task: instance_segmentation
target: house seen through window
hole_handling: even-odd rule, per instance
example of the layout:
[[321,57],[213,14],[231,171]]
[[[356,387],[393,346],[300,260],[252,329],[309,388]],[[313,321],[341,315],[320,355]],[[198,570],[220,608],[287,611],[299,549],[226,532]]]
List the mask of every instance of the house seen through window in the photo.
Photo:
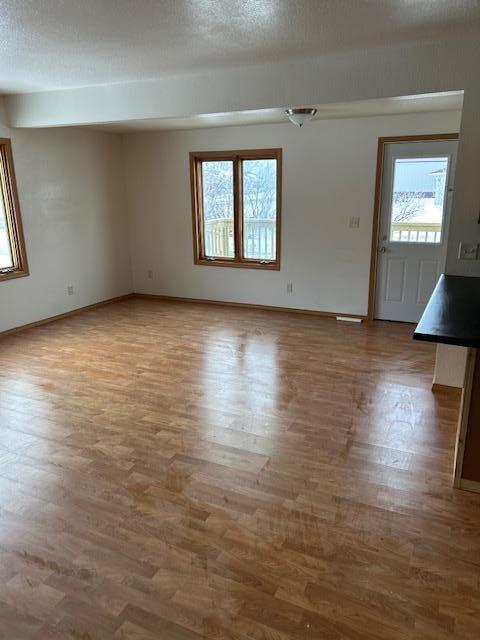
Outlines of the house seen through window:
[[397,242],[414,242],[438,244],[442,241],[443,222],[446,202],[446,184],[449,161],[449,157],[421,158],[396,158],[394,169],[394,179],[392,199],[392,215],[390,229],[390,241]]

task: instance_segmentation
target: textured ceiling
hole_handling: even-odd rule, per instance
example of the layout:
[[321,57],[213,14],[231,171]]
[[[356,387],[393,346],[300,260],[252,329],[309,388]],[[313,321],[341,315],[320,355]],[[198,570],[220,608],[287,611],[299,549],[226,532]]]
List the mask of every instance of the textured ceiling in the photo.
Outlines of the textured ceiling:
[[280,59],[402,43],[461,33],[480,32],[480,6],[478,0],[0,0],[0,93],[43,90],[152,79],[163,75],[276,61]]
[[[314,119],[334,119],[408,113],[415,113],[439,111],[461,111],[463,103],[463,92],[450,92],[448,93],[368,100],[322,105],[317,105],[318,112]],[[89,125],[89,128],[105,131],[124,132],[166,130],[175,130],[224,126],[273,123],[287,123],[288,119],[282,109],[265,109],[237,112],[194,116],[181,118],[172,118],[137,120],[98,125]]]

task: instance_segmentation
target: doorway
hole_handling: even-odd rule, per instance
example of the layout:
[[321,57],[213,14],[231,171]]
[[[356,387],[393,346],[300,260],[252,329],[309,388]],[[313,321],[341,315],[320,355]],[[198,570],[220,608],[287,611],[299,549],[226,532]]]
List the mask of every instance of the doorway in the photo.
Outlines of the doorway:
[[457,133],[444,135],[380,139],[375,204],[369,313],[369,318],[417,323],[445,266],[448,233],[458,141]]

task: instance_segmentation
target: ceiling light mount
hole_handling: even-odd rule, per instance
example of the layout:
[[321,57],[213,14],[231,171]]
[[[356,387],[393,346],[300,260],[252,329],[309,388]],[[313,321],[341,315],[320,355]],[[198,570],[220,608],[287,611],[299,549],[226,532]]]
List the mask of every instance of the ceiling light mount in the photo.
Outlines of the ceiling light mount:
[[308,107],[309,108],[294,108],[286,109],[285,114],[289,117],[290,121],[301,128],[303,124],[309,121],[314,117],[317,112],[317,109]]

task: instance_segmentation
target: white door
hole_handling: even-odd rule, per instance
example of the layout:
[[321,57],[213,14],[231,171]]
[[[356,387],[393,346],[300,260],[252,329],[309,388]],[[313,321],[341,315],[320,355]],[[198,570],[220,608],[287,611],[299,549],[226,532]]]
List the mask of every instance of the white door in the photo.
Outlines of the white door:
[[438,279],[444,268],[446,256],[448,227],[450,215],[457,147],[457,140],[398,142],[385,144],[381,199],[375,306],[375,318],[379,319],[409,322],[418,322]]

